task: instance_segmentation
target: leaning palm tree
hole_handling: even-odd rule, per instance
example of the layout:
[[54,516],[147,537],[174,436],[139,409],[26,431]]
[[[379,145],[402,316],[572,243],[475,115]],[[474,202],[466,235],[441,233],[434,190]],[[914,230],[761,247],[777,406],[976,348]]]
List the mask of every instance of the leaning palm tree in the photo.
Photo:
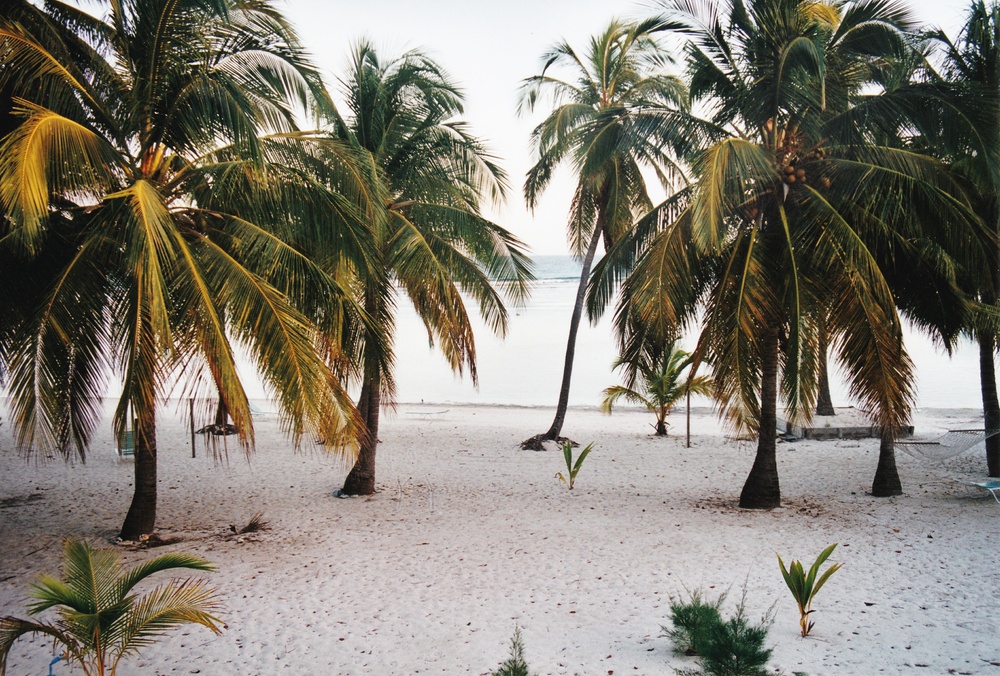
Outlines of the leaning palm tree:
[[690,374],[687,378],[683,378],[685,372],[691,364],[691,354],[676,347],[676,340],[645,340],[637,354],[618,357],[613,368],[624,370],[627,384],[613,386],[604,390],[605,397],[601,404],[601,411],[610,414],[615,404],[621,400],[643,406],[656,416],[655,431],[656,436],[667,436],[667,417],[676,403],[689,393],[712,397],[714,393],[714,385],[710,377]]
[[218,605],[213,591],[200,580],[177,580],[158,586],[141,597],[134,594],[134,589],[153,574],[178,569],[211,571],[215,568],[206,561],[187,554],[171,553],[148,560],[130,569],[123,568],[118,552],[110,549],[94,550],[85,542],[69,539],[64,546],[62,579],[43,575],[34,586],[33,602],[29,607],[30,615],[36,615],[55,608],[60,618],[54,622],[41,622],[8,616],[0,618],[0,676],[6,673],[10,650],[20,637],[35,634],[51,638],[69,663],[79,666],[86,676],[114,675],[123,659],[133,656],[169,630],[184,624],[198,623],[218,634],[223,623],[212,613]]
[[465,298],[472,300],[493,332],[505,334],[508,315],[494,281],[515,303],[526,299],[531,272],[522,244],[503,228],[481,216],[483,198],[500,200],[506,191],[506,175],[458,117],[462,112],[462,95],[438,64],[416,50],[383,62],[371,45],[362,41],[353,51],[351,72],[342,82],[349,115],[335,125],[332,150],[345,143],[359,154],[371,195],[377,195],[381,207],[370,211],[367,224],[375,249],[373,264],[366,268],[352,267],[350,272],[360,305],[369,321],[346,336],[347,352],[360,367],[361,387],[357,405],[364,427],[359,438],[358,457],[340,492],[346,495],[369,494],[375,491],[375,464],[381,408],[391,405],[394,397],[393,360],[396,302],[405,297],[424,322],[431,342],[437,344],[455,372],[467,372],[477,382],[475,342]]
[[[559,164],[571,165],[576,175],[576,187],[569,214],[568,236],[572,253],[582,261],[580,281],[571,319],[558,404],[552,424],[546,432],[525,440],[521,447],[543,450],[542,441],[559,440],[568,405],[576,341],[595,255],[601,243],[608,252],[629,232],[636,218],[653,207],[642,169],[653,171],[664,187],[674,187],[684,176],[675,158],[683,155],[693,139],[684,131],[686,91],[680,80],[661,72],[669,59],[654,37],[665,26],[658,21],[627,23],[615,20],[601,33],[591,39],[587,53],[579,54],[569,43],[557,43],[545,56],[541,73],[525,80],[521,86],[520,112],[532,113],[543,99],[551,99],[554,108],[533,131],[531,141],[537,158],[525,181],[524,195],[529,207],[535,208]],[[606,267],[606,277],[616,280],[632,260],[627,256]],[[569,77],[562,79],[558,69],[564,68]]]
[[[877,92],[868,91],[883,63],[906,53],[912,22],[902,5],[876,0],[850,3],[789,0],[719,3],[668,0],[662,3],[668,19],[684,24],[692,94],[711,114],[711,121],[729,134],[705,148],[693,165],[693,187],[658,209],[662,229],[625,289],[645,320],[667,317],[675,324],[693,321],[700,307],[705,316],[694,360],[709,359],[724,411],[735,426],[758,435],[757,454],[739,500],[743,508],[770,508],[780,505],[775,439],[777,401],[780,393],[793,419],[809,415],[815,404],[819,337],[818,311],[825,310],[825,326],[854,396],[884,432],[872,493],[886,495],[901,492],[892,452],[895,433],[908,418],[913,397],[913,367],[903,345],[901,327],[892,294],[871,247],[885,240],[919,242],[925,222],[942,216],[971,219],[970,211],[948,194],[949,185],[938,163],[909,151],[877,144]],[[867,119],[857,110],[865,102]]]
[[13,91],[17,126],[0,141],[0,201],[4,213],[0,269],[17,294],[4,293],[0,317],[15,321],[0,331],[0,369],[12,398],[12,420],[22,449],[44,446],[83,455],[102,412],[102,397],[111,371],[119,376],[123,392],[113,418],[116,436],[135,421],[135,492],[120,535],[131,540],[155,528],[157,468],[156,415],[167,387],[175,383],[188,394],[219,393],[248,451],[254,442],[250,411],[236,367],[235,344],[243,347],[280,404],[285,424],[297,441],[306,432],[330,439],[354,430],[354,408],[339,382],[327,336],[337,336],[350,296],[330,275],[300,253],[300,240],[336,241],[342,256],[362,259],[366,237],[355,204],[311,177],[318,164],[289,134],[299,113],[327,100],[323,87],[282,16],[265,1],[189,0],[168,3],[141,1],[109,4],[103,21],[55,1],[42,10],[25,1],[0,19],[0,89]]

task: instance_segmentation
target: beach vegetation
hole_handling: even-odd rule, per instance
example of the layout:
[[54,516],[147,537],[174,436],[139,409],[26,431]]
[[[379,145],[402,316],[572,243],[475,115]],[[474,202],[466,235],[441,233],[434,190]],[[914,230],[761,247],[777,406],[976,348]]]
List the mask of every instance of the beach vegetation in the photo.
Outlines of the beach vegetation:
[[842,563],[833,564],[819,575],[820,566],[825,563],[837,546],[836,542],[822,551],[806,573],[802,562],[795,560],[790,561],[787,570],[780,555],[777,556],[783,579],[791,592],[796,602],[800,616],[800,627],[803,638],[808,635],[814,624],[810,616],[813,611],[811,605],[813,598],[834,573],[842,567]]
[[710,376],[693,376],[683,377],[686,369],[690,375],[691,355],[676,346],[676,340],[660,341],[647,339],[638,342],[627,355],[621,356],[615,361],[614,368],[623,370],[627,384],[613,386],[604,390],[604,398],[600,406],[602,412],[610,414],[614,405],[621,400],[641,405],[656,416],[655,431],[656,436],[668,436],[668,424],[666,420],[674,405],[689,393],[712,397],[714,393],[714,385]]
[[524,646],[519,626],[516,627],[511,641],[509,657],[501,664],[500,668],[491,672],[489,676],[531,676],[531,672],[524,656]]
[[[567,411],[577,335],[583,315],[595,255],[601,245],[607,253],[631,230],[636,218],[653,207],[642,168],[650,169],[664,186],[678,184],[684,175],[676,161],[692,144],[679,125],[687,106],[687,91],[680,78],[663,72],[669,58],[655,37],[662,26],[656,22],[627,23],[613,20],[603,31],[592,38],[585,53],[564,42],[556,43],[543,57],[542,72],[525,80],[520,89],[519,113],[529,115],[550,101],[553,107],[530,135],[535,158],[522,189],[529,208],[535,209],[559,165],[572,166],[577,181],[566,227],[571,251],[582,263],[580,281],[571,318],[558,404],[550,429],[523,441],[523,449],[544,450],[543,442],[559,440]],[[613,287],[631,261],[628,248],[620,248],[620,255],[605,258],[599,296],[588,310],[592,322],[598,319]]]
[[243,527],[238,527],[233,524],[228,525],[230,532],[237,535],[256,533],[267,531],[271,529],[270,523],[263,518],[263,512],[258,512],[252,516],[248,522]]
[[773,650],[765,647],[767,636],[774,619],[769,613],[756,622],[748,619],[744,594],[736,608],[735,614],[724,620],[719,611],[724,595],[712,603],[705,603],[693,595],[689,604],[671,604],[674,629],[665,629],[673,642],[675,651],[696,656],[701,670],[678,670],[682,676],[767,676],[771,673],[766,666]]
[[875,129],[897,129],[903,122],[901,102],[883,85],[884,65],[908,54],[916,25],[897,3],[826,4],[802,0],[763,0],[718,8],[714,3],[661,1],[662,21],[680,26],[676,33],[685,39],[692,99],[710,113],[704,137],[709,140],[693,161],[690,186],[672,195],[650,214],[651,239],[620,295],[647,323],[669,326],[702,325],[693,363],[709,361],[723,413],[738,432],[757,435],[757,453],[740,495],[740,507],[762,509],[780,506],[781,494],[775,454],[777,402],[780,396],[792,421],[808,418],[816,403],[821,324],[855,398],[890,439],[909,418],[914,396],[914,368],[902,342],[902,327],[890,285],[878,264],[878,248],[888,242],[920,240],[945,214],[953,224],[971,228],[976,219],[967,200],[957,198],[942,163],[887,142]]
[[[507,192],[507,178],[494,157],[460,118],[463,111],[462,94],[439,64],[417,50],[384,60],[371,44],[362,41],[353,49],[350,72],[341,80],[347,115],[336,119],[331,134],[324,140],[327,161],[336,168],[345,149],[355,154],[363,171],[363,185],[377,207],[367,210],[365,223],[375,250],[369,266],[343,265],[336,268],[353,286],[361,312],[350,330],[344,332],[343,350],[350,358],[349,376],[361,381],[357,406],[363,425],[358,434],[358,456],[340,491],[344,495],[367,495],[375,491],[375,465],[381,409],[392,406],[395,393],[393,350],[396,306],[402,299],[410,303],[426,327],[428,342],[438,347],[454,371],[478,383],[475,342],[467,299],[472,302],[492,331],[503,337],[509,322],[503,296],[518,304],[526,299],[532,274],[523,244],[507,231],[481,214],[485,202],[499,203]],[[329,251],[327,258],[337,260],[337,251]]]
[[691,656],[703,654],[710,639],[712,628],[722,623],[722,619],[720,611],[726,597],[725,593],[720,594],[714,601],[709,602],[704,599],[699,589],[689,593],[688,601],[672,600],[670,606],[670,627],[665,626],[661,627],[671,641],[675,652]]
[[113,373],[122,387],[112,424],[119,440],[131,427],[135,435],[134,494],[119,535],[133,541],[155,529],[157,497],[157,412],[169,390],[202,399],[221,397],[247,454],[254,447],[251,411],[237,368],[237,348],[248,357],[280,408],[283,424],[296,444],[306,435],[345,442],[337,448],[349,454],[357,423],[354,406],[338,376],[339,336],[353,294],[301,251],[314,240],[336,241],[341,258],[365,265],[368,236],[356,203],[311,177],[316,168],[311,154],[294,135],[298,116],[333,108],[320,79],[283,16],[267,1],[247,3],[222,0],[109,3],[99,18],[67,4],[44,5],[15,0],[0,15],[0,90],[10,95],[12,128],[0,142],[0,285],[0,370],[11,398],[10,415],[20,449],[56,449],[68,457],[75,450],[82,459],[104,411],[103,395]]
[[174,580],[160,585],[141,595],[135,594],[134,589],[152,575],[177,569],[211,571],[214,566],[201,559],[184,553],[169,553],[140,563],[127,569],[122,564],[119,553],[111,549],[93,549],[85,542],[69,538],[64,545],[62,561],[63,577],[41,576],[34,586],[28,611],[33,617],[53,608],[59,617],[53,621],[36,621],[7,616],[0,618],[0,674],[5,674],[10,651],[17,640],[25,635],[39,635],[51,638],[64,659],[80,668],[86,676],[114,676],[122,660],[138,655],[145,648],[174,628],[187,624],[199,624],[218,634],[225,625],[213,614],[218,606],[214,591],[201,580],[193,579]]
[[574,443],[567,440],[562,443],[562,448],[567,471],[566,476],[561,472],[557,472],[555,476],[568,486],[569,491],[574,488],[575,480],[581,469],[585,460],[592,450],[593,444],[589,444],[579,453],[574,462],[573,453]]

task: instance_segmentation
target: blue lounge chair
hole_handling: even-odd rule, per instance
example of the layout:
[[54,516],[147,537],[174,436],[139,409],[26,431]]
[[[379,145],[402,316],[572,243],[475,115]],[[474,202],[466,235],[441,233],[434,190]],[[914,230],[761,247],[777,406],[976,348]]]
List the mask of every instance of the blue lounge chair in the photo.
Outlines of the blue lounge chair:
[[996,501],[1000,504],[1000,496],[998,496],[998,491],[1000,491],[1000,480],[996,479],[991,479],[983,481],[971,481],[958,479],[958,481],[963,484],[980,488],[989,491]]
[[127,458],[134,458],[135,452],[135,448],[134,431],[126,431],[120,440],[117,448],[117,452],[119,460]]
[[252,418],[257,418],[264,419],[272,416],[276,416],[278,414],[276,412],[263,410],[253,403],[248,401],[248,405]]

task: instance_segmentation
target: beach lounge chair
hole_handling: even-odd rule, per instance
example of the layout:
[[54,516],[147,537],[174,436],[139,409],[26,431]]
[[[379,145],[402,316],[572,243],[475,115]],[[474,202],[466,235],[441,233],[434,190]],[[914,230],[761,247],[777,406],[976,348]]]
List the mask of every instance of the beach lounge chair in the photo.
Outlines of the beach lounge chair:
[[277,415],[274,411],[266,411],[262,409],[253,403],[248,403],[248,404],[252,419],[253,418],[265,418],[271,416]]
[[406,411],[405,415],[417,420],[430,422],[441,419],[444,415],[449,412],[449,409],[444,409],[442,410],[435,410],[431,411],[423,410],[418,410]]
[[996,479],[991,479],[983,481],[971,481],[958,479],[959,482],[966,485],[980,488],[989,491],[996,501],[1000,504],[1000,496],[998,496],[998,491],[1000,491],[1000,480]]
[[120,440],[117,447],[117,455],[119,460],[127,458],[134,458],[135,452],[134,431],[126,431]]

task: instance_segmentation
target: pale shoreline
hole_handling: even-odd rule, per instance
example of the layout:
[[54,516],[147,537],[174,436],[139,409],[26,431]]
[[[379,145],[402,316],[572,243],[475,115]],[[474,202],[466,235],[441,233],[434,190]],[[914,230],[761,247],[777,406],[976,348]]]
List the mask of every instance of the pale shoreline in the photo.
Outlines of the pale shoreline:
[[[257,421],[257,452],[249,466],[233,444],[228,464],[213,462],[202,449],[191,459],[187,426],[169,410],[159,425],[160,467],[159,533],[184,539],[165,548],[122,552],[129,563],[167,550],[196,552],[219,566],[208,578],[221,594],[228,629],[218,638],[199,627],[176,632],[119,671],[123,674],[486,674],[504,660],[515,625],[521,627],[532,672],[545,674],[670,674],[695,662],[673,654],[659,626],[668,622],[669,598],[699,587],[710,594],[730,588],[731,601],[746,583],[748,610],[756,617],[777,603],[768,643],[774,646],[772,666],[814,674],[943,673],[996,674],[1000,660],[1000,575],[996,534],[1000,505],[953,480],[984,475],[982,447],[941,467],[924,465],[900,453],[897,458],[905,496],[879,500],[868,495],[878,455],[877,440],[803,441],[778,445],[784,507],[768,512],[739,511],[735,503],[753,458],[753,444],[727,439],[718,420],[707,409],[692,412],[692,448],[684,448],[684,410],[674,412],[670,439],[650,437],[650,415],[633,410],[602,417],[594,408],[572,408],[563,433],[595,447],[571,493],[552,475],[563,469],[561,454],[520,451],[517,443],[549,425],[552,409],[441,404],[402,404],[380,429],[378,477],[382,492],[369,498],[333,499],[346,471],[342,463],[313,448],[294,453],[273,419]],[[60,541],[71,534],[101,545],[113,540],[131,496],[132,464],[115,462],[108,423],[101,426],[86,465],[26,462],[13,453],[8,420],[0,429],[0,614],[24,615],[24,599],[37,573],[57,571]],[[795,607],[780,578],[774,554],[809,560],[832,541],[842,543],[832,559],[846,564],[816,598],[813,637],[800,639]],[[918,437],[981,424],[981,411],[922,409],[914,417]],[[51,653],[47,640],[21,641],[13,652],[8,674],[45,673]],[[227,525],[243,523],[260,511],[273,529],[254,536],[231,537]]]

